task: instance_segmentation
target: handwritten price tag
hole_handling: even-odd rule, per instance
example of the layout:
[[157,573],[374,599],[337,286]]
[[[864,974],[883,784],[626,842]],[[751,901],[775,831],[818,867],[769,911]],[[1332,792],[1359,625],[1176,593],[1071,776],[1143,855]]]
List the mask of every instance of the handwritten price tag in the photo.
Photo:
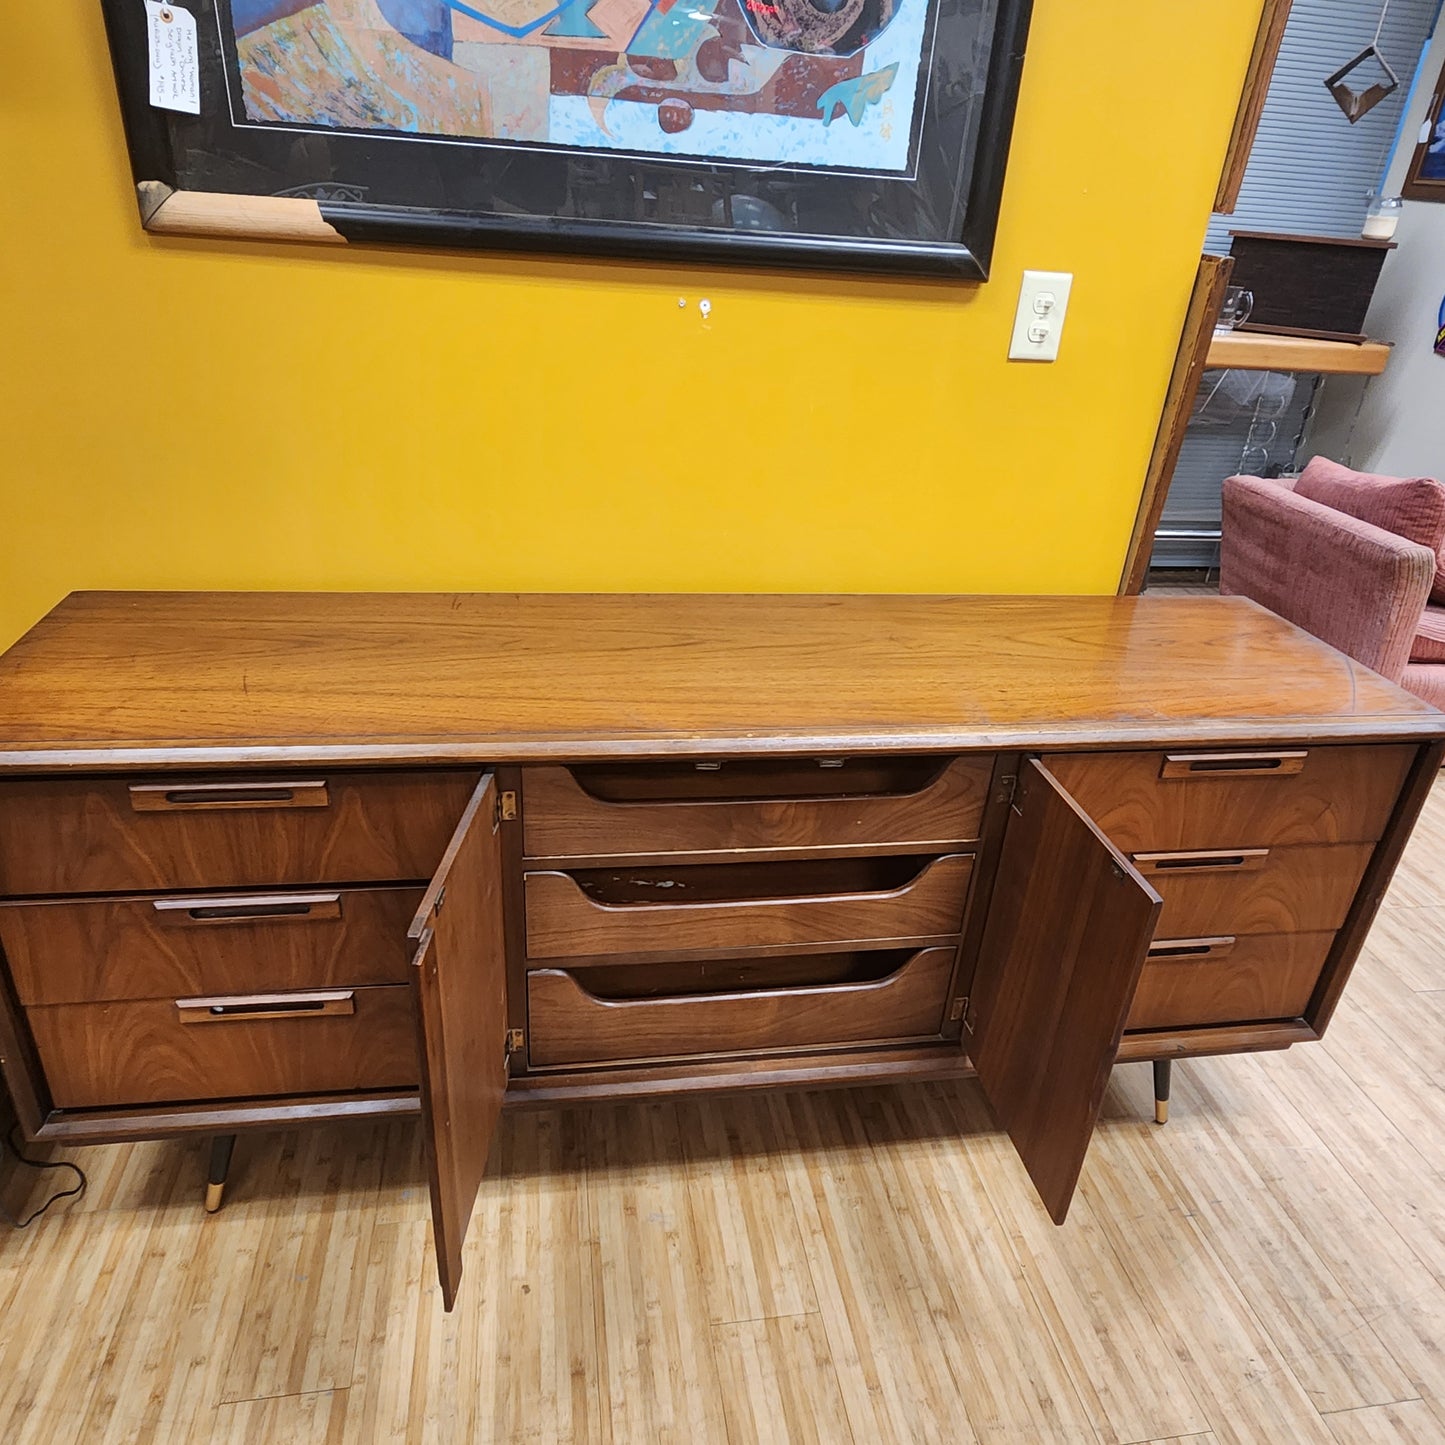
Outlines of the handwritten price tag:
[[161,0],[145,0],[149,34],[149,103],[154,107],[196,114],[200,113],[199,61],[196,21],[189,11]]

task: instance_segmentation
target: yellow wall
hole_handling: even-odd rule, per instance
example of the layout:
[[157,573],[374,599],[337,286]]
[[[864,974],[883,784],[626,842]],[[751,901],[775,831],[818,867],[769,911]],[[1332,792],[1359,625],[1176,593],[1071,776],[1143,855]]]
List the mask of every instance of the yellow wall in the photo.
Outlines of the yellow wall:
[[[101,587],[1112,591],[1116,582],[1261,1],[1037,0],[992,283],[978,286],[436,254],[150,240],[139,228],[98,5],[9,4],[0,61],[0,213],[4,310],[0,314],[0,645],[71,589]],[[1061,362],[1051,367],[1006,363],[1011,317],[1025,266],[1078,273]],[[711,322],[677,299],[711,298]]]

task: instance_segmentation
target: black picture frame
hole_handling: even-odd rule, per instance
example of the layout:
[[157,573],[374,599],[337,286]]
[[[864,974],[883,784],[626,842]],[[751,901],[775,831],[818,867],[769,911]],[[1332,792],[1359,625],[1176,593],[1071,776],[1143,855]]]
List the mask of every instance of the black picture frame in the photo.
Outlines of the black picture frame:
[[[618,151],[614,154],[441,137],[236,123],[237,66],[227,29],[230,0],[180,0],[197,19],[203,112],[198,117],[152,108],[149,102],[147,14],[140,0],[102,0],[142,221],[152,233],[443,247],[933,276],[984,281],[991,265],[1033,0],[929,0],[933,42],[914,108],[913,174],[863,174]],[[623,216],[578,214],[575,197],[579,189],[607,205],[653,207],[659,194],[713,207],[708,219],[670,214]],[[949,69],[948,36],[969,25],[989,36],[984,85]],[[784,219],[782,227],[761,230],[739,202]],[[548,213],[551,196],[566,196],[568,210]],[[778,205],[753,197],[768,188],[782,197]],[[828,228],[834,214],[853,227]],[[967,179],[947,192],[947,176]]]
[[1405,199],[1445,202],[1445,68],[1443,66],[1434,88],[1425,121],[1426,138],[1416,145],[1402,193]]

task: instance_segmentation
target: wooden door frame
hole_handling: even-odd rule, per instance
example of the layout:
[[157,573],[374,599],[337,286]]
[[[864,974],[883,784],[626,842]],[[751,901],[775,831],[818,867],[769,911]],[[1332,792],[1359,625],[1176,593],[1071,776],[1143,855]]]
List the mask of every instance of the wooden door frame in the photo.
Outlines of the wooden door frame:
[[[1142,591],[1154,540],[1207,357],[1209,344],[1233,266],[1232,258],[1205,255],[1197,275],[1118,588],[1119,595],[1136,595]],[[1265,0],[1213,207],[1215,214],[1234,213],[1290,15],[1293,0]]]
[[1232,257],[1206,254],[1201,260],[1190,301],[1118,588],[1119,596],[1136,596],[1142,591],[1157,530],[1207,360],[1210,346],[1234,264]]
[[1236,208],[1246,168],[1255,140],[1294,0],[1264,0],[1262,14],[1213,208],[1215,213],[1232,214]]

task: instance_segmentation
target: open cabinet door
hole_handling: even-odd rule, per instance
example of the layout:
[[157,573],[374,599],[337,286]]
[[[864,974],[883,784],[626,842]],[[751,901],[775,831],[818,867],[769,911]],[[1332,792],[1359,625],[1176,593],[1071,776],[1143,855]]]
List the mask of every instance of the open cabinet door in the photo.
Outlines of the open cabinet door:
[[488,773],[474,791],[408,932],[416,944],[412,976],[418,1020],[422,1110],[429,1167],[435,1246],[445,1309],[453,1309],[462,1271],[462,1247],[500,1111],[508,1077],[505,950],[502,914],[502,865],[495,777]]
[[1065,1219],[1100,1108],[1128,1012],[1162,904],[1159,895],[1104,836],[1039,760],[1030,759],[1021,768],[976,975],[963,1041],[994,1113],[1010,1136],[1055,1223]]

